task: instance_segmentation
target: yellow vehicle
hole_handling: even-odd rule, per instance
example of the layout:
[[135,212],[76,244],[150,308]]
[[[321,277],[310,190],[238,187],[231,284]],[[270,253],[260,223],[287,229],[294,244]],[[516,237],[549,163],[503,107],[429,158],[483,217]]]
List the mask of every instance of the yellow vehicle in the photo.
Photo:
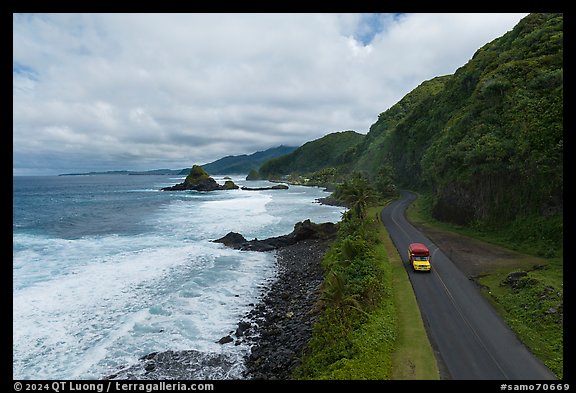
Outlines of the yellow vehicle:
[[430,253],[428,248],[424,244],[420,243],[413,243],[409,245],[408,252],[409,261],[414,271],[431,271],[430,257]]

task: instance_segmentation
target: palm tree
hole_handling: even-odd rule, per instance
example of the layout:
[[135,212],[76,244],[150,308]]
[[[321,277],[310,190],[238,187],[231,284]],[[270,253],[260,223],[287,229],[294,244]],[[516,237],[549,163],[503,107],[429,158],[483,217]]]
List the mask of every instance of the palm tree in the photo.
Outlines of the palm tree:
[[324,287],[320,297],[321,301],[329,304],[334,308],[342,312],[347,308],[353,309],[367,315],[358,299],[361,296],[357,294],[350,294],[347,285],[344,273],[331,270],[328,274],[323,286]]
[[367,179],[360,174],[356,174],[352,179],[341,184],[337,192],[340,199],[347,203],[358,218],[362,219],[364,218],[367,207],[377,199],[376,193],[369,183]]

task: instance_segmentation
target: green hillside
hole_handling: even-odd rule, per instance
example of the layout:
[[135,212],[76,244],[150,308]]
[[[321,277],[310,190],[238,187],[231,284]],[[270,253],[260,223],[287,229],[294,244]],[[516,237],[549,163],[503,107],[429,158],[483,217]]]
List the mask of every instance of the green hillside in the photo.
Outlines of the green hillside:
[[[418,108],[426,101],[430,101],[434,105],[436,97],[443,89],[445,84],[452,76],[440,76],[422,83],[389,109],[379,115],[377,122],[372,125],[363,143],[358,150],[354,166],[354,170],[361,172],[371,178],[377,173],[380,166],[384,163],[392,164],[394,168],[411,166],[411,162],[419,161],[417,157],[421,155],[430,138],[413,141],[419,144],[417,148],[396,149],[401,153],[391,157],[390,132],[411,116],[419,116]],[[413,172],[409,170],[405,172]]]
[[356,154],[355,148],[359,145],[365,136],[353,131],[343,131],[329,134],[319,139],[306,143],[291,153],[287,155],[273,159],[264,163],[259,170],[261,177],[267,178],[296,173],[302,174],[316,171],[328,167],[337,167],[350,165]]
[[467,224],[479,221],[489,224],[499,224],[513,220],[519,215],[533,214],[552,215],[562,210],[563,126],[563,67],[562,16],[535,14],[525,18],[509,33],[479,49],[471,60],[446,81],[443,91],[423,101],[391,131],[388,149],[399,179],[409,185],[417,184],[430,186],[434,194],[434,212],[437,218]]

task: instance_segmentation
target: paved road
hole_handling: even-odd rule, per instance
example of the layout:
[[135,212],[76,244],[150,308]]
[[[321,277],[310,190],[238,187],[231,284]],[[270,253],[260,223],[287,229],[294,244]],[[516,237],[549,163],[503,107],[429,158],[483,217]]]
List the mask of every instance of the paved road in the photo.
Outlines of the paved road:
[[[439,361],[451,379],[466,380],[550,380],[557,379],[552,372],[530,353],[496,313],[493,308],[481,294],[475,284],[466,277],[441,250],[406,220],[404,214],[407,206],[415,199],[415,194],[402,191],[401,198],[385,208],[381,214],[381,218],[401,256],[406,267],[432,344],[439,356]],[[413,272],[407,261],[407,247],[411,242],[419,242],[428,246],[431,253],[432,272]]]

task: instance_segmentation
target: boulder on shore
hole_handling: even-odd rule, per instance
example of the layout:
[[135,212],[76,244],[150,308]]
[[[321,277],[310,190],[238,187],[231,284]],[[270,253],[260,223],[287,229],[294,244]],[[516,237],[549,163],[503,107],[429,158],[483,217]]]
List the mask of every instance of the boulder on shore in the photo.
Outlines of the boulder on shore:
[[254,239],[249,241],[245,239],[242,235],[234,232],[230,232],[222,238],[212,241],[217,243],[221,243],[231,248],[248,251],[271,251],[276,249],[294,244],[302,240],[315,239],[320,239],[324,240],[333,239],[337,233],[337,224],[329,222],[319,224],[313,223],[308,219],[304,221],[296,223],[293,230],[290,234],[281,236],[268,238],[263,240]]

